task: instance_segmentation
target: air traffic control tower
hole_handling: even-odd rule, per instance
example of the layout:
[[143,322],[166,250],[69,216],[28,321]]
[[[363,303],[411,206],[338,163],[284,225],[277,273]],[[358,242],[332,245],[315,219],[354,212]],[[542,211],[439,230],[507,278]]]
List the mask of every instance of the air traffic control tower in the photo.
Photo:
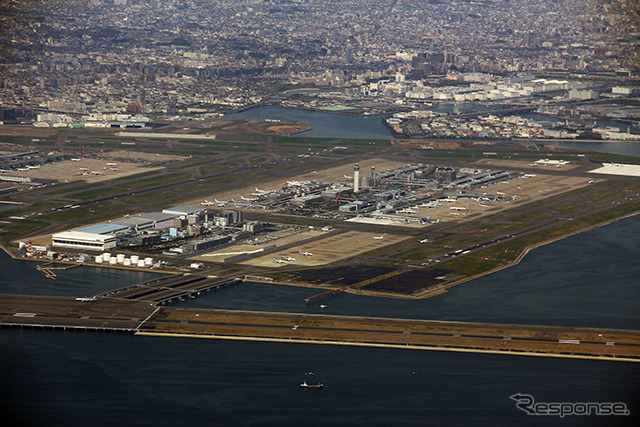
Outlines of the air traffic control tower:
[[359,171],[360,169],[359,164],[356,163],[354,166],[353,186],[353,192],[358,194],[359,190],[359,185],[360,181],[359,176]]

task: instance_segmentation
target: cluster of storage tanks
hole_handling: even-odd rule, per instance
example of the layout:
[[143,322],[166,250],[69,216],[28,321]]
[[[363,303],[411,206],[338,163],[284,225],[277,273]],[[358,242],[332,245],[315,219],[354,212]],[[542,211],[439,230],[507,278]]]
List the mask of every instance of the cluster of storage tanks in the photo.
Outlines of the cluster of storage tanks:
[[137,255],[133,255],[129,258],[126,258],[124,254],[118,254],[114,256],[110,253],[106,252],[101,255],[95,256],[95,262],[99,264],[103,263],[107,263],[111,265],[118,265],[136,267],[149,267],[153,266],[153,258],[149,257],[142,259]]

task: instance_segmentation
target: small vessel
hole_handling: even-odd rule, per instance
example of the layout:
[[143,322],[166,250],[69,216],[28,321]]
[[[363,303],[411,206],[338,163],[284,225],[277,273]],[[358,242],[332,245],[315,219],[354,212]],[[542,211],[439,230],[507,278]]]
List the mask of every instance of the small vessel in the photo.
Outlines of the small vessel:
[[300,385],[301,388],[315,388],[319,389],[323,387],[323,385],[322,383],[314,384],[308,384],[305,379]]

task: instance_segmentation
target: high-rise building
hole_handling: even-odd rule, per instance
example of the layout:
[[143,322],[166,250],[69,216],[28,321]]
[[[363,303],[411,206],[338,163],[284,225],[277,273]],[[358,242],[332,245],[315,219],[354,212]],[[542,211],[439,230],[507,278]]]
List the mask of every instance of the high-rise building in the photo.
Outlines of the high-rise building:
[[345,51],[345,55],[344,59],[346,63],[352,63],[353,61],[353,47],[350,43],[346,45]]

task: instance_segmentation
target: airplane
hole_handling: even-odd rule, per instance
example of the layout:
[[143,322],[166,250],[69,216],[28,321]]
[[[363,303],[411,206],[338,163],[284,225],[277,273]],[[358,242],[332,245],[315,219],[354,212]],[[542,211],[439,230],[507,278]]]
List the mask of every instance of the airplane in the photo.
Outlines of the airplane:
[[208,206],[215,205],[215,203],[213,202],[211,202],[205,199],[205,201],[201,201],[200,204],[203,206]]
[[418,239],[419,243],[421,244],[425,244],[429,242],[429,240],[427,239]]
[[281,255],[281,259],[287,261],[293,261],[297,260],[295,258],[283,255]]
[[304,256],[310,256],[314,255],[312,253],[300,250],[297,251],[299,252],[296,252]]
[[496,194],[499,195],[505,196],[505,193],[497,191]]
[[483,204],[478,204],[479,207],[487,208],[491,206]]
[[71,158],[71,161],[73,161],[77,162],[82,161],[82,158]]
[[119,171],[122,169],[120,168],[111,167],[110,169],[109,167],[109,170],[114,171]]
[[18,168],[17,171],[29,171],[29,169],[27,168]]
[[241,196],[241,199],[245,201],[256,201],[259,199],[255,198],[247,198],[243,196]]
[[281,264],[285,264],[288,262],[285,260],[281,259],[277,259],[272,257],[273,262],[276,263]]
[[94,171],[90,173],[93,173],[91,174],[98,175],[105,175],[105,172],[103,171]]
[[[255,191],[255,193],[259,195],[262,195],[267,193],[267,191],[261,190],[259,190],[256,186]],[[252,193],[253,195],[253,192]]]
[[380,236],[374,236],[373,239],[378,240],[382,240],[384,237],[384,235]]
[[107,162],[106,165],[109,166],[117,166],[118,163],[116,162]]
[[353,179],[353,177],[352,176],[344,175],[344,178],[348,180],[348,181],[352,181]]
[[465,206],[467,207],[450,207],[451,210],[455,210],[459,211],[464,210],[468,210],[469,208],[469,206]]
[[451,212],[450,211],[450,215],[459,216],[460,214],[459,213]]
[[302,185],[302,183],[298,181],[293,181],[286,180],[286,184],[289,186],[298,186]]
[[13,171],[9,169],[1,169],[0,172],[3,173],[10,173]]
[[91,171],[91,168],[79,168],[80,171]]
[[96,296],[92,296],[94,297],[82,297],[76,298],[76,301],[80,301],[85,302],[95,301],[96,300]]
[[33,166],[27,165],[26,168],[29,169],[39,169],[40,167],[40,165]]
[[589,179],[588,184],[590,184],[594,183],[594,180],[590,180]]

